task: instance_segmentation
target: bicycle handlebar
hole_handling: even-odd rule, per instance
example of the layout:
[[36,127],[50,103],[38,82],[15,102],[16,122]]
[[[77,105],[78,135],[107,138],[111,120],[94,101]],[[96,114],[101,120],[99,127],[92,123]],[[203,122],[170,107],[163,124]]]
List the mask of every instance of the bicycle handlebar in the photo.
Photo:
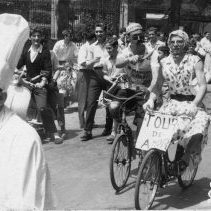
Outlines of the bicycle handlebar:
[[185,118],[192,120],[193,118],[187,115],[182,114],[174,115],[170,114],[166,114],[166,113],[154,110],[151,109],[147,107],[146,109],[146,113],[147,112],[152,115],[158,113],[156,114],[166,115],[178,117]]
[[103,91],[103,93],[107,94],[109,96],[114,99],[121,101],[126,101],[122,103],[122,105],[127,103],[129,101],[135,98],[140,97],[147,94],[149,92],[147,88],[143,90],[141,90],[137,93],[128,98],[122,97],[118,97],[109,93],[110,92]]

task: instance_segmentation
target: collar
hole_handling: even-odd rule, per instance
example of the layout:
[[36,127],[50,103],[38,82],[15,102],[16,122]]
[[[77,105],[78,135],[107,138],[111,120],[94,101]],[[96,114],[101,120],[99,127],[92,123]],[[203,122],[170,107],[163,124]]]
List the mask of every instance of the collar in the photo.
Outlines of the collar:
[[92,44],[96,46],[98,45],[105,46],[105,42],[103,43],[99,43],[98,39],[97,41],[96,41]]
[[[173,56],[170,54],[166,59],[166,64],[170,64],[170,63],[174,62]],[[185,64],[183,63],[187,62],[189,55],[185,54],[185,55],[180,63],[181,64]]]
[[40,47],[36,49],[33,49],[32,46],[29,48],[28,52],[31,52],[32,50],[38,52],[38,53],[42,53],[43,47],[41,44]]
[[63,43],[65,46],[69,46],[73,45],[73,41],[70,41],[67,45],[64,41],[63,39]]

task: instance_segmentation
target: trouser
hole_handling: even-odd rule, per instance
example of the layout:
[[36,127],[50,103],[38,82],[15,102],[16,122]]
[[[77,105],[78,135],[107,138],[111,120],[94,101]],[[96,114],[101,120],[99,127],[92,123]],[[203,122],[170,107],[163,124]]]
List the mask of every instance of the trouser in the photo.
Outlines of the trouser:
[[44,88],[34,88],[32,91],[32,101],[34,101],[36,105],[38,113],[37,117],[38,121],[41,120],[42,120],[44,129],[47,131],[45,132],[54,133],[57,131],[54,121],[53,117],[53,113],[52,113],[51,109],[47,108],[47,90]]
[[78,71],[76,87],[77,91],[78,110],[78,114],[80,126],[82,128],[84,128],[85,122],[85,118],[84,116],[86,108],[87,102],[88,89],[89,83],[89,74],[90,70],[86,69],[85,69]]
[[[135,111],[135,115],[133,123],[134,124],[137,126],[136,133],[136,138],[137,138],[140,131],[140,129],[142,125],[145,113],[145,111],[143,109],[143,105],[146,101],[146,99],[142,98],[144,99],[139,98],[141,99],[136,99],[130,100],[127,104],[126,108],[132,111],[133,110]],[[129,98],[139,92],[134,90],[128,89],[117,89],[115,93],[116,96],[119,97],[124,97]]]
[[49,105],[53,111],[56,119],[58,122],[59,127],[60,125],[61,131],[63,131],[65,130],[65,122],[64,105],[64,95],[60,93],[59,93],[57,88],[51,88],[48,90],[48,94],[47,99]]
[[89,73],[89,82],[87,98],[86,117],[84,130],[90,132],[92,131],[93,125],[97,107],[98,105],[98,100],[102,90],[106,90],[106,81],[96,72],[99,70],[93,71],[95,70],[90,70]]
[[113,122],[113,118],[110,112],[108,107],[106,107],[106,119],[105,130],[108,131],[112,131]]

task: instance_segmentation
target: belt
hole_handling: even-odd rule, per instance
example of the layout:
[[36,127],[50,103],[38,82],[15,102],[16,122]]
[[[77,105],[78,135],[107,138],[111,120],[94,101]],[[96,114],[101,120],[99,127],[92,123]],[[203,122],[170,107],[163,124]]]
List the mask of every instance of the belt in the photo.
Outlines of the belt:
[[192,101],[196,98],[195,97],[194,95],[188,95],[176,94],[174,95],[170,95],[170,98],[173,99],[177,100],[178,101]]
[[59,61],[59,65],[62,65],[66,63],[66,61]]
[[95,67],[92,69],[97,70],[102,70],[104,68],[102,67]]

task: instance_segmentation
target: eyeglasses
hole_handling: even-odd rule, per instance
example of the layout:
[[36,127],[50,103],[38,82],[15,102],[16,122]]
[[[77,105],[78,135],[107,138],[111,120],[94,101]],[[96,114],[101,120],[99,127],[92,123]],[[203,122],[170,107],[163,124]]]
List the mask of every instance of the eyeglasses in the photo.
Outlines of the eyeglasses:
[[170,43],[170,45],[175,45],[175,44],[179,45],[183,45],[184,43],[184,41],[182,40],[174,40],[176,41],[171,40]]

